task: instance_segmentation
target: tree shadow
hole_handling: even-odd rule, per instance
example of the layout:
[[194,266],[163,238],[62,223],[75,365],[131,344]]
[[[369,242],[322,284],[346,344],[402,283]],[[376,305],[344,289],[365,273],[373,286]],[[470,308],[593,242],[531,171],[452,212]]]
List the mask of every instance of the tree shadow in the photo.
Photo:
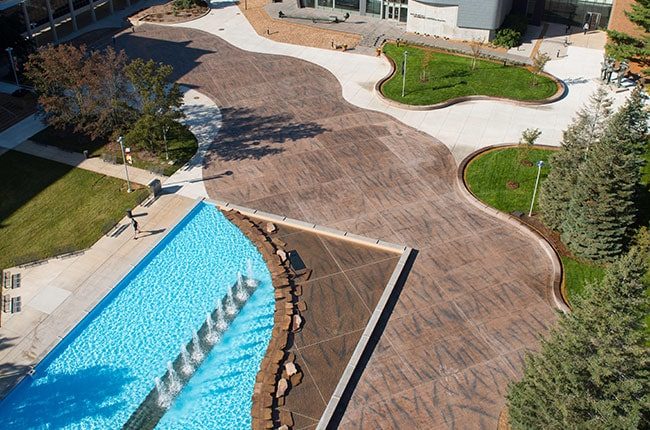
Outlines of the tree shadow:
[[442,76],[442,78],[461,78],[470,76],[470,71],[466,70],[454,70]]
[[291,141],[314,137],[328,130],[316,122],[296,122],[292,115],[280,113],[265,116],[256,113],[254,109],[237,107],[238,108],[222,108],[223,125],[217,138],[210,147],[210,153],[206,158],[206,162],[215,157],[222,160],[232,160],[259,159],[265,156],[278,154],[285,150],[281,145]]
[[107,418],[116,414],[126,406],[124,401],[115,399],[122,391],[124,386],[134,379],[127,369],[107,366],[93,366],[71,374],[62,373],[38,374],[27,376],[0,404],[0,414],[3,418],[3,428],[62,428],[72,424],[81,425],[83,420],[98,418]]

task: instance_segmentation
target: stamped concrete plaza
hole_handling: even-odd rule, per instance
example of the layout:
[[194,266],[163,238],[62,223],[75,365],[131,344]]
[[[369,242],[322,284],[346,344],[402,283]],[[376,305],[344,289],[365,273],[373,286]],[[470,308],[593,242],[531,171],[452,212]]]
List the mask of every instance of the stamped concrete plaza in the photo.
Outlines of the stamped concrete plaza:
[[[540,245],[511,226],[485,213],[470,204],[456,184],[456,163],[449,149],[436,140],[401,123],[387,115],[358,108],[344,101],[338,80],[325,69],[299,59],[243,51],[210,34],[195,30],[157,26],[141,26],[136,33],[121,34],[118,43],[132,56],[147,57],[173,64],[178,81],[211,97],[222,111],[221,129],[205,159],[204,182],[210,197],[417,248],[419,252],[392,314],[340,422],[341,428],[494,428],[505,401],[506,384],[520,375],[524,351],[538,347],[538,338],[556,318],[549,298],[553,275],[552,261]],[[229,176],[219,175],[225,171],[234,172]]]

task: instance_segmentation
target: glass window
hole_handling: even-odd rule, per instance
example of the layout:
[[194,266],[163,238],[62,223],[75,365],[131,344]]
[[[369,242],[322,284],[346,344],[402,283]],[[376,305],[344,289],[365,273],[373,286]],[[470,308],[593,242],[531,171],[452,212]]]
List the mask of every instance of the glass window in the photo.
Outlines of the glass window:
[[359,0],[335,0],[335,7],[338,9],[350,10],[355,11],[359,11]]
[[366,11],[369,14],[379,15],[381,12],[381,0],[367,0]]
[[318,0],[318,6],[325,7],[329,7],[329,8],[333,7],[333,5],[332,0]]

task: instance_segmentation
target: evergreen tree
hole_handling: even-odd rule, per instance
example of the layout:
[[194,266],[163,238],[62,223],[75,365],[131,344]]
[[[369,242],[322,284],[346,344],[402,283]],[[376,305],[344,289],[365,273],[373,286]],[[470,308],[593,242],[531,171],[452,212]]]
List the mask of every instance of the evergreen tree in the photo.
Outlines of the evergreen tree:
[[559,323],[541,343],[541,352],[526,357],[526,366],[523,378],[510,386],[508,396],[509,416],[512,429],[628,429],[647,428],[650,411],[650,355],[646,343],[645,320],[650,304],[645,285],[641,280],[645,272],[647,256],[639,247],[634,247],[630,253],[611,265],[602,281],[588,286],[586,296],[577,300],[573,313],[561,315]]
[[543,183],[540,192],[539,203],[544,221],[551,229],[560,230],[567,212],[572,190],[578,173],[578,169],[582,163],[589,148],[601,135],[606,119],[610,116],[612,100],[608,97],[605,87],[601,87],[590,97],[590,103],[579,111],[577,116],[564,132],[560,150],[553,154],[549,161],[551,168],[549,175]]
[[620,60],[625,58],[637,61],[644,66],[647,66],[650,62],[650,0],[636,0],[629,10],[625,11],[625,14],[630,21],[638,27],[638,34],[633,35],[613,30],[608,30],[609,41],[606,47],[607,53]]
[[637,218],[636,202],[641,180],[641,168],[643,164],[647,137],[648,114],[644,111],[641,91],[637,89],[623,106],[611,118],[603,135],[590,149],[585,160],[578,169],[578,174],[572,192],[565,218],[561,226],[563,242],[568,245],[575,255],[597,261],[611,261],[621,254],[634,233],[633,228]]

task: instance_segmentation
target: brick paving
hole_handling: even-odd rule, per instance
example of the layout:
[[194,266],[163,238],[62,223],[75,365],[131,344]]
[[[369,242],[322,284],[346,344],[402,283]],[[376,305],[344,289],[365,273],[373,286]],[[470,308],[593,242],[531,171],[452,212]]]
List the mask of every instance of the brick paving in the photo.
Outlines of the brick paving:
[[[485,214],[466,201],[455,182],[456,163],[448,149],[438,141],[383,114],[354,107],[342,98],[339,82],[326,70],[307,62],[286,57],[244,52],[205,32],[178,28],[142,26],[138,33],[119,36],[129,55],[147,57],[173,64],[178,80],[210,96],[222,110],[223,126],[204,164],[204,180],[209,196],[266,211],[412,246],[419,252],[391,316],[340,421],[340,428],[495,428],[508,383],[520,375],[524,352],[538,347],[538,338],[556,319],[549,300],[553,265],[540,246],[507,224]],[[234,172],[229,176],[218,175],[227,170]]]

